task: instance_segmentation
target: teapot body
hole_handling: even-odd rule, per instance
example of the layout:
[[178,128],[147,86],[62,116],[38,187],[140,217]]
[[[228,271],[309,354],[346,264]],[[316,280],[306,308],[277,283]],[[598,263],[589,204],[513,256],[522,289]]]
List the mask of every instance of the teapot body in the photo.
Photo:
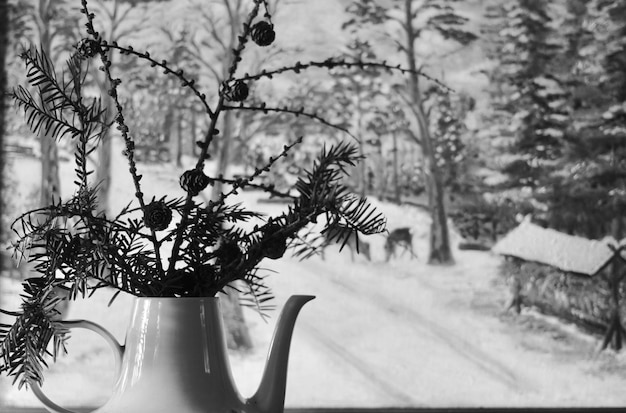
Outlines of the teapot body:
[[235,389],[228,361],[218,298],[138,298],[133,306],[120,373],[112,396],[108,403],[96,412],[100,413],[145,412],[183,412],[187,413],[243,411],[245,403]]
[[[70,327],[88,328],[102,335],[111,345],[114,350],[118,367],[118,377],[111,397],[105,405],[95,410],[94,413],[278,413],[283,412],[285,395],[289,349],[293,330],[297,316],[303,305],[315,297],[299,295],[289,297],[278,319],[266,365],[258,390],[250,399],[243,399],[235,387],[229,363],[219,299],[214,297],[206,298],[193,297],[179,298],[140,297],[135,299],[124,347],[120,346],[109,332],[97,324],[82,320],[60,322]],[[32,390],[50,413],[76,413],[57,405],[46,397],[39,385],[33,385]]]

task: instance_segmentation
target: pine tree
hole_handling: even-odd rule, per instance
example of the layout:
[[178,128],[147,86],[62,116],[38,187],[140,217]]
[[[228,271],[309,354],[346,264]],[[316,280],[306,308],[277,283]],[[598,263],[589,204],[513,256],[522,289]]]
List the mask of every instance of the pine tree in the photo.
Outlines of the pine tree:
[[507,150],[518,158],[504,167],[504,171],[513,177],[509,185],[537,187],[538,179],[550,162],[560,157],[565,129],[568,123],[566,92],[559,77],[555,74],[554,56],[559,54],[562,45],[553,24],[548,3],[538,0],[515,0],[490,8],[491,18],[495,18],[500,26],[495,50],[499,65],[492,73],[492,79],[499,87],[497,100],[494,102],[497,109],[508,118],[512,138]]
[[[373,0],[355,0],[346,8],[352,17],[344,24],[344,28],[356,28],[374,25],[393,24],[399,26],[400,31],[394,32],[387,30],[388,36],[408,63],[409,68],[415,73],[426,62],[419,61],[416,47],[418,39],[427,34],[435,34],[446,40],[465,46],[476,39],[476,35],[465,27],[469,19],[457,11],[459,1],[451,0],[393,0],[383,5]],[[428,113],[424,101],[424,87],[420,83],[417,74],[412,74],[406,84],[407,96],[407,110],[414,118],[417,126],[411,135],[420,146],[424,155],[424,174],[431,213],[430,246],[428,262],[432,264],[449,264],[454,262],[450,245],[447,217],[444,201],[444,188],[435,157],[435,148],[429,127]]]
[[574,121],[567,132],[567,143],[565,156],[559,163],[559,172],[546,183],[546,189],[539,199],[549,205],[548,221],[551,226],[564,231],[592,238],[600,238],[611,235],[620,240],[624,235],[624,212],[626,205],[626,118],[625,113],[626,89],[625,12],[626,6],[601,1],[581,2],[578,8],[569,8],[573,21],[578,21],[581,29],[577,35],[570,38],[572,60],[569,65],[572,90],[572,114]]

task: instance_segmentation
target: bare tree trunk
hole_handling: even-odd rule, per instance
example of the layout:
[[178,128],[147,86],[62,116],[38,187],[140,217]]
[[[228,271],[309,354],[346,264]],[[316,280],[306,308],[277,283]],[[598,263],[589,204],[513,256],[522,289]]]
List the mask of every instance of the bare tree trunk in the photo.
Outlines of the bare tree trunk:
[[[45,128],[42,129],[38,137],[40,141],[41,157],[41,163],[40,202],[41,206],[49,205],[53,200],[58,203],[61,193],[58,163],[58,152],[56,140],[47,135]],[[51,57],[52,55],[50,17],[51,13],[47,10],[53,6],[49,3],[42,3],[39,10],[38,21],[40,36],[41,47],[46,56]],[[42,97],[45,103],[45,95]]]
[[163,130],[164,142],[167,144],[173,149],[173,144],[174,140],[172,138],[172,131],[174,120],[174,108],[169,107],[165,113],[163,124]]
[[405,0],[405,22],[407,34],[407,55],[409,67],[412,71],[409,82],[411,100],[413,104],[412,110],[416,116],[420,134],[420,140],[424,157],[424,174],[428,195],[428,199],[431,213],[430,248],[428,260],[428,264],[454,264],[454,259],[450,248],[449,233],[445,209],[443,187],[439,170],[436,163],[432,139],[430,135],[428,122],[419,88],[414,44],[416,37],[412,24],[412,0]]
[[[96,167],[96,178],[98,185],[98,212],[107,212],[109,208],[109,198],[111,183],[111,164],[112,142],[111,130],[107,130],[102,136],[97,152],[98,159],[98,163]],[[118,0],[114,0],[113,7],[108,34],[111,41],[118,40],[116,32],[120,22],[118,19],[119,4]],[[107,112],[111,117],[117,112],[112,98],[105,95]],[[101,91],[106,91],[110,87],[104,75],[96,78]],[[112,67],[115,67],[114,55],[110,53],[108,57]]]
[[40,204],[43,206],[48,205],[52,202],[58,202],[60,198],[60,181],[58,163],[58,151],[55,140],[43,133],[39,136],[40,141],[41,155],[41,169]]
[[[96,174],[98,186],[98,212],[107,212],[109,208],[109,198],[111,179],[111,165],[112,139],[110,131],[106,131],[102,136],[97,150],[98,158],[98,162],[96,168]],[[106,98],[107,112],[108,114],[116,113],[112,98]]]
[[[222,113],[223,118],[222,128],[220,135],[217,160],[216,170],[216,174],[226,176],[230,162],[230,152],[233,139],[232,140],[233,121],[234,123],[233,112],[227,111]],[[216,201],[220,195],[224,191],[222,182],[216,182],[212,188],[211,199]]]
[[401,199],[400,189],[399,182],[398,157],[397,136],[397,132],[393,132],[392,138],[393,140],[393,171],[394,193],[394,198],[395,202],[400,203]]
[[[53,137],[48,135],[48,131],[43,127],[38,136],[40,142],[41,160],[40,206],[44,207],[49,205],[53,202],[59,202],[61,198],[61,186],[59,172],[59,160],[57,142]],[[54,61],[52,54],[52,33],[51,20],[53,4],[51,1],[40,1],[37,9],[36,22],[40,36],[40,46],[44,54]],[[56,304],[55,308],[58,312],[57,318],[64,318],[68,311],[69,307],[69,301],[65,292],[55,288],[55,293],[64,299]],[[45,110],[51,110],[46,102],[47,93],[42,93],[40,88],[41,97]]]
[[192,156],[198,156],[200,148],[198,147],[196,143],[198,140],[197,127],[198,129],[197,120],[197,116],[196,112],[192,107],[191,111],[190,130],[191,141],[190,139],[191,151]]
[[[356,114],[356,132],[359,139],[359,155],[364,156],[363,146],[364,144],[362,130],[363,129],[362,122],[362,114],[363,110],[361,106],[361,97],[360,95],[361,91],[359,85],[355,83],[356,93],[355,91],[356,99],[356,107],[357,105]],[[364,159],[359,162],[358,173],[358,180],[357,184],[360,188],[359,192],[361,196],[365,196],[367,192],[368,188],[368,175],[365,161]]]
[[178,114],[177,125],[177,136],[176,143],[175,162],[177,167],[181,168],[182,166],[183,138],[183,132],[182,128],[183,120],[183,113],[181,109]]
[[378,141],[376,152],[376,157],[373,163],[377,169],[375,175],[376,182],[375,182],[378,195],[379,199],[384,200],[388,195],[388,183],[390,175],[386,163],[385,158],[383,154],[382,147],[382,142]]
[[253,343],[247,327],[239,300],[239,293],[234,290],[230,292],[220,294],[220,300],[222,313],[225,321],[226,329],[226,339],[228,348],[233,350],[246,351],[252,349]]

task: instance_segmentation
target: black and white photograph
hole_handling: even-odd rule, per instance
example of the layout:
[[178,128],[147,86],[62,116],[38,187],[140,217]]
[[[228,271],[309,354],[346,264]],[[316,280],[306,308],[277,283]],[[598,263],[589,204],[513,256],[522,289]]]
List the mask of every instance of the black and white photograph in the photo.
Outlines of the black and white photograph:
[[626,33],[626,1],[617,0],[0,0],[0,413],[392,413],[550,409],[626,408]]

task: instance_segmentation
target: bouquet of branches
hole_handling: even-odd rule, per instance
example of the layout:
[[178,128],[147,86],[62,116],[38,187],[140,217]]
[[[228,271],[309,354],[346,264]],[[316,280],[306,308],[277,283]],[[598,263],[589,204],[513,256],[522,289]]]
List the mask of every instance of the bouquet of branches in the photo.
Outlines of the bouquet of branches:
[[[43,132],[52,139],[70,139],[74,142],[75,188],[74,196],[22,214],[12,225],[19,238],[14,245],[15,254],[33,263],[34,275],[24,281],[20,311],[0,311],[15,318],[14,324],[0,324],[0,370],[20,380],[20,386],[35,381],[41,383],[46,354],[63,351],[67,331],[55,321],[58,314],[55,307],[61,300],[87,296],[104,287],[137,296],[156,297],[210,297],[233,287],[241,293],[242,304],[255,305],[260,311],[272,296],[258,265],[264,259],[280,259],[290,247],[296,256],[307,257],[316,252],[314,237],[328,231],[333,242],[344,243],[353,233],[374,234],[385,230],[385,218],[363,198],[355,195],[341,182],[347,168],[359,161],[358,148],[348,142],[322,149],[313,165],[301,175],[290,193],[279,191],[271,185],[259,183],[259,178],[302,141],[302,137],[284,146],[283,150],[249,175],[233,179],[205,174],[205,161],[210,154],[220,116],[227,111],[244,110],[300,116],[349,132],[306,108],[274,107],[265,103],[246,103],[251,82],[288,72],[299,73],[310,68],[374,68],[405,73],[405,69],[382,62],[368,62],[333,58],[237,76],[238,65],[246,47],[269,46],[276,38],[266,0],[252,0],[250,12],[240,32],[227,77],[219,86],[219,91],[213,103],[183,71],[132,47],[107,42],[95,28],[95,16],[90,11],[86,0],[82,0],[81,12],[85,15],[87,37],[80,41],[67,61],[65,70],[59,75],[47,55],[35,48],[25,50],[21,56],[26,66],[29,88],[20,86],[10,93],[34,133]],[[178,180],[187,195],[177,198],[165,194],[159,198],[146,199],[142,190],[141,174],[134,156],[133,125],[127,125],[123,104],[118,92],[122,82],[113,71],[110,55],[115,52],[132,56],[179,80],[203,106],[210,121],[202,139],[196,143],[201,149],[194,167],[182,173]],[[124,155],[127,161],[135,198],[114,217],[98,211],[97,183],[92,182],[89,158],[111,125],[116,126],[125,144]],[[246,186],[289,199],[289,207],[279,216],[267,217],[228,200]],[[114,113],[108,113],[101,98],[89,98],[83,94],[89,68],[95,61],[108,80],[108,98],[113,100]],[[197,196],[218,181],[227,187],[216,200],[200,202]],[[263,223],[248,231],[237,225],[254,218]],[[313,232],[311,224],[324,216],[322,232]]]

